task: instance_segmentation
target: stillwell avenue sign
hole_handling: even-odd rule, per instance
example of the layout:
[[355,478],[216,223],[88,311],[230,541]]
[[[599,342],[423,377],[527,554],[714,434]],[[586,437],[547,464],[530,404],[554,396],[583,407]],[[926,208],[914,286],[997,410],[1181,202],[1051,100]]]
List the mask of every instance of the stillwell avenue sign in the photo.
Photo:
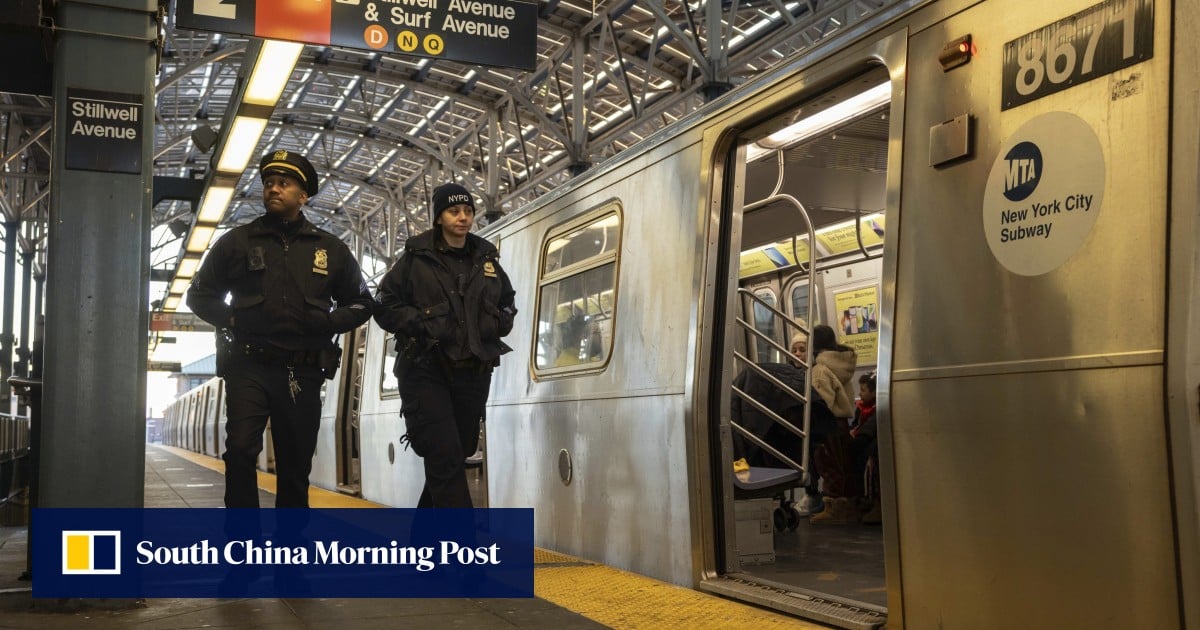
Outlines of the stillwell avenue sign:
[[220,32],[265,38],[395,53],[476,64],[532,70],[537,62],[537,28],[538,6],[535,2],[495,0],[177,0],[176,26],[180,28]]

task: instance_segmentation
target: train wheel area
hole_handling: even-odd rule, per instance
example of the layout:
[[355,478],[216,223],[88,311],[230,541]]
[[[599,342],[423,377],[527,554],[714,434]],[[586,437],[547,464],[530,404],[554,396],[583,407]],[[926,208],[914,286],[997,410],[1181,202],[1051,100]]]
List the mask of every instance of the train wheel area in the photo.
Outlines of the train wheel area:
[[[691,627],[820,628],[826,627],[562,554],[538,548],[535,553],[535,599],[145,599],[117,609],[60,609],[61,600],[32,600],[28,583],[15,580],[25,568],[27,527],[0,527],[0,604],[5,628],[225,627],[229,628],[300,627],[304,628],[420,625],[430,627],[465,625],[477,628],[630,628]],[[170,447],[147,444],[145,474],[145,505],[158,508],[217,507],[222,505],[223,481],[221,460]],[[317,488],[310,488],[310,505],[323,508],[384,507],[375,503]],[[273,504],[274,475],[259,471],[260,504]]]

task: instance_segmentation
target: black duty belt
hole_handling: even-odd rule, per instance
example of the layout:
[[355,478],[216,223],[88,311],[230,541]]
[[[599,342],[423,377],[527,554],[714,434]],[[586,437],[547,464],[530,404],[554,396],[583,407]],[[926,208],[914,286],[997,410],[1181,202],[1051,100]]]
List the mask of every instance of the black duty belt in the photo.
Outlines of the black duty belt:
[[483,373],[490,365],[486,365],[479,358],[472,356],[465,359],[452,360],[447,357],[441,352],[436,353],[437,360],[444,370],[448,371],[455,371],[472,370],[478,373]]
[[451,369],[470,369],[479,368],[481,364],[480,360],[476,357],[469,357],[469,358],[457,360],[444,359],[445,366]]
[[317,366],[320,361],[320,350],[287,350],[264,345],[243,342],[234,344],[234,354],[247,357],[264,364],[279,365],[294,367],[306,365]]

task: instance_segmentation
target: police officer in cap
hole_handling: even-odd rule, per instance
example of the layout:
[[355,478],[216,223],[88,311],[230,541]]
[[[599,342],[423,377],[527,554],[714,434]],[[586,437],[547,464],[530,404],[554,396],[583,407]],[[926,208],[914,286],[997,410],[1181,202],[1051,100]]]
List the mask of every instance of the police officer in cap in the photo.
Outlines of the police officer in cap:
[[417,507],[472,508],[465,472],[465,458],[476,450],[493,368],[499,363],[499,356],[511,349],[500,340],[511,331],[515,313],[513,287],[499,263],[497,249],[485,239],[469,233],[476,217],[473,197],[464,187],[449,182],[433,190],[431,221],[434,227],[408,240],[401,257],[383,279],[378,291],[375,318],[382,328],[396,334],[397,356],[394,370],[398,378],[408,442],[424,461],[425,485]]
[[358,264],[345,242],[308,222],[300,208],[317,192],[317,173],[311,163],[299,153],[279,150],[266,154],[260,162],[265,214],[250,223],[231,230],[216,242],[193,280],[186,302],[193,312],[218,328],[218,374],[225,379],[227,416],[225,505],[232,508],[259,507],[255,468],[268,418],[271,422],[277,474],[276,507],[307,507],[309,478],[320,422],[322,380],[334,376],[341,354],[333,336],[352,330],[370,318],[373,301]]

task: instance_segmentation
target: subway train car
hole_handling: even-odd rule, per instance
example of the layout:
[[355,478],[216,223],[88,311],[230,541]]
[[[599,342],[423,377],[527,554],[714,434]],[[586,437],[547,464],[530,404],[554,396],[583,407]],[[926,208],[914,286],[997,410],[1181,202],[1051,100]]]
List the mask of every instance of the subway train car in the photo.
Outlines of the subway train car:
[[[497,244],[517,291],[518,322],[494,379],[485,425],[481,505],[535,508],[538,546],[848,628],[1200,628],[1200,212],[1195,174],[1200,166],[1200,78],[1189,65],[1200,50],[1196,4],[1161,0],[940,0],[897,4],[733,91],[480,233]],[[877,373],[882,525],[812,525],[790,503],[812,472],[806,446],[776,449],[784,464],[762,479],[734,474],[735,441],[767,441],[730,417],[747,393],[734,385],[739,373],[786,359],[790,338],[827,323],[858,353],[857,373]],[[422,483],[421,462],[396,442],[404,432],[386,335],[372,324],[347,339],[343,371],[330,384],[313,482],[388,505],[414,506]],[[171,443],[205,449],[186,413],[168,413]],[[786,431],[807,435],[810,404]]]

